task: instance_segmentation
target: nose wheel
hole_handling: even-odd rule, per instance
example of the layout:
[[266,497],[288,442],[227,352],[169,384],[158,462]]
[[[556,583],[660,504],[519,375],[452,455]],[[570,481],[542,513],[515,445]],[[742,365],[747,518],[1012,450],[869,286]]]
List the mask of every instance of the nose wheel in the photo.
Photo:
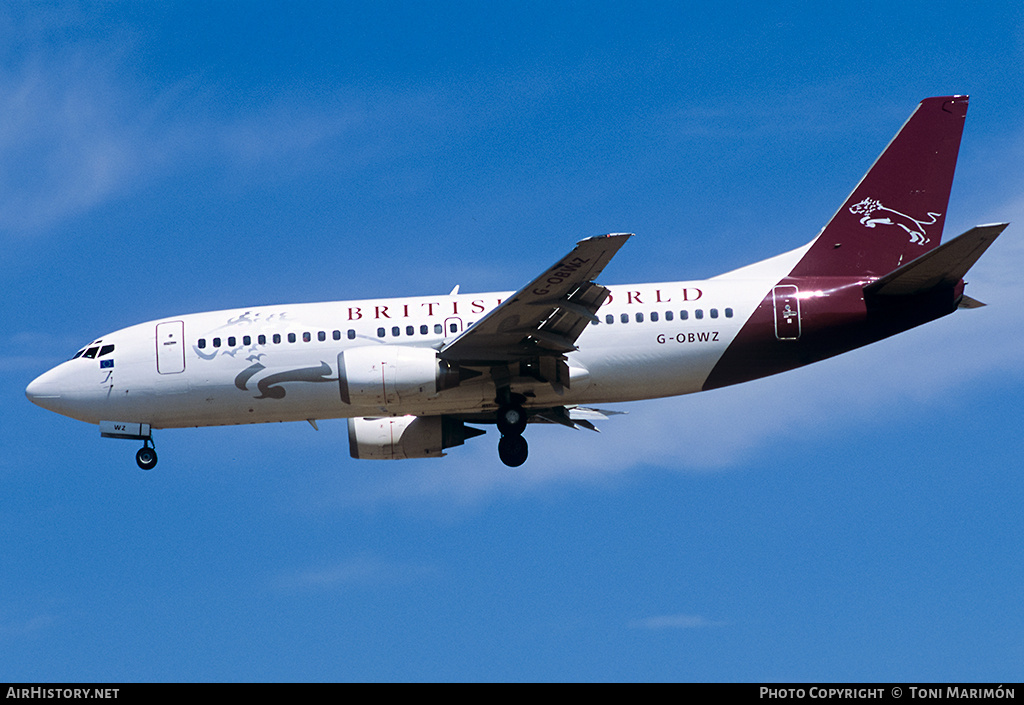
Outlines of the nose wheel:
[[148,423],[117,421],[100,421],[99,426],[101,437],[128,440],[143,440],[143,447],[136,454],[136,461],[141,470],[151,470],[157,463],[157,455],[152,440],[151,425]]
[[139,467],[143,470],[151,470],[157,463],[157,455],[154,447],[151,447],[149,441],[145,441],[144,447],[139,450],[136,455],[136,461]]

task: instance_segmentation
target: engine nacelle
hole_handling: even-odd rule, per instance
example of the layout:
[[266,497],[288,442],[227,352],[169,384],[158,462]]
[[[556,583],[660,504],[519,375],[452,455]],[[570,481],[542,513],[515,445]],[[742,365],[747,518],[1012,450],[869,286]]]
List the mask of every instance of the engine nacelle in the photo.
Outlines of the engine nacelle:
[[344,351],[338,357],[340,395],[344,403],[357,406],[372,406],[391,411],[401,403],[432,398],[442,390],[458,386],[460,379],[459,369],[456,364],[440,359],[433,348],[385,345],[352,348]]
[[441,416],[433,417],[400,416],[377,418],[348,418],[348,426],[351,457],[358,459],[381,459],[386,460],[437,457],[445,456],[444,449],[463,444],[466,439],[483,434],[483,430],[465,426],[462,422]]

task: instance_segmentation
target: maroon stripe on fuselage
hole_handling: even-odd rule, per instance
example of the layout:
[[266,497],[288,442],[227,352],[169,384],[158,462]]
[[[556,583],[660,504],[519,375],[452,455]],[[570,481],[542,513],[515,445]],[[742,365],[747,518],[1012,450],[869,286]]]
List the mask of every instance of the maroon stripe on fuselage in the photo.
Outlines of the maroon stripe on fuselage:
[[[777,286],[769,290],[758,307],[741,329],[705,381],[702,389],[707,390],[739,383],[775,374],[818,361],[869,344],[948,314],[955,310],[960,292],[952,288],[939,288],[919,296],[865,300],[862,278],[836,277],[786,277]],[[800,334],[795,338],[784,338],[785,332],[779,329],[781,298],[774,293],[777,287],[794,287],[798,290]]]

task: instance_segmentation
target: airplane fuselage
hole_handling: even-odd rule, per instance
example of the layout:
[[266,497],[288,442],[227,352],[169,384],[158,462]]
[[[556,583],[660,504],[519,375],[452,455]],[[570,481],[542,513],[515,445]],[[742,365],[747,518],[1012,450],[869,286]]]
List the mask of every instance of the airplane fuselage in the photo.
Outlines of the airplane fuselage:
[[[166,428],[390,415],[469,414],[497,409],[495,381],[485,374],[427,397],[400,398],[380,404],[344,403],[339,392],[339,354],[356,347],[399,346],[438,349],[514,293],[495,292],[464,295],[347,301],[255,307],[169,317],[136,325],[105,335],[36,381],[31,389],[34,399],[55,411],[89,423],[121,418]],[[551,385],[526,376],[511,379],[512,391],[526,395],[525,407],[622,402],[684,394],[701,390],[710,372],[772,286],[756,280],[713,280],[610,286],[611,295],[577,341],[579,349],[567,354],[571,383],[559,394]],[[100,356],[106,345],[114,349]]]

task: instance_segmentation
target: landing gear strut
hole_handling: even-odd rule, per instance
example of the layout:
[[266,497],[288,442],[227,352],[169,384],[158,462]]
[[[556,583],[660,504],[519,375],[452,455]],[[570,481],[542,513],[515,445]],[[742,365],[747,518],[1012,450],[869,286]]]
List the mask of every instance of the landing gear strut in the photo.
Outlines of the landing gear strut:
[[144,446],[136,453],[136,461],[139,467],[143,470],[151,470],[157,463],[157,455],[154,447],[150,447],[151,440],[144,440]]
[[499,457],[506,466],[513,467],[518,467],[526,461],[528,454],[528,443],[522,435],[526,427],[528,416],[522,406],[524,399],[518,395],[511,395],[506,389],[504,394],[499,394],[499,408],[496,415],[496,421],[497,427],[502,436],[498,444]]
[[113,421],[100,421],[99,426],[101,437],[131,440],[143,440],[143,446],[136,454],[136,461],[139,467],[144,470],[151,470],[157,463],[157,455],[152,441],[151,428],[149,423]]

